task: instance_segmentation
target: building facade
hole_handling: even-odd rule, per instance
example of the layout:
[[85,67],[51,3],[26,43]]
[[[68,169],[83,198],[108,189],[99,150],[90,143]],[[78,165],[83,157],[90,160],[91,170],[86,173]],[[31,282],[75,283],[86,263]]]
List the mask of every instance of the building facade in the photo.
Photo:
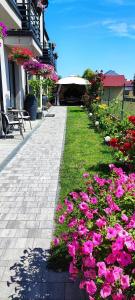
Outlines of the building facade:
[[8,28],[8,36],[1,40],[0,55],[0,109],[6,111],[8,107],[23,108],[24,99],[28,91],[28,81],[27,74],[24,70],[22,66],[17,64],[16,62],[10,61],[8,57],[12,47],[17,46],[30,49],[33,53],[35,58],[39,58],[41,62],[51,64],[56,68],[56,59],[54,51],[54,44],[49,41],[49,37],[46,30],[45,25],[45,10],[48,5],[48,0],[1,0],[0,5],[0,22],[4,22],[4,23]]

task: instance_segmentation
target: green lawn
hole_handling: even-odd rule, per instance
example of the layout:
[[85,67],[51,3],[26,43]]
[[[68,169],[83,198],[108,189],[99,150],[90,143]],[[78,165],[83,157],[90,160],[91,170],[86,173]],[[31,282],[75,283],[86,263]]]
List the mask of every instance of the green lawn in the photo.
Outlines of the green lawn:
[[87,113],[79,107],[68,107],[67,126],[65,145],[63,160],[61,167],[60,182],[61,187],[60,194],[60,198],[61,200],[71,191],[82,187],[83,185],[82,174],[85,172],[89,172],[92,174],[98,173],[101,175],[106,175],[108,171],[108,164],[112,162],[113,158],[112,157],[111,150],[107,146],[103,144],[103,138],[98,134],[100,133],[95,133],[94,129],[90,125]]

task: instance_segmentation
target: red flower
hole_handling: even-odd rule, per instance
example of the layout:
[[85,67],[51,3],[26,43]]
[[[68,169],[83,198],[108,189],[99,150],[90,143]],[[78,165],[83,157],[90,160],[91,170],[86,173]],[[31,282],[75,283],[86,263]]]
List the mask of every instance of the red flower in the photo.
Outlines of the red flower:
[[128,118],[129,122],[131,122],[134,126],[135,124],[135,116],[129,116]]
[[115,148],[116,147],[118,147],[118,139],[116,138],[112,138],[109,143],[109,145]]
[[131,149],[132,145],[131,143],[127,142],[125,142],[123,146],[124,150],[126,151]]

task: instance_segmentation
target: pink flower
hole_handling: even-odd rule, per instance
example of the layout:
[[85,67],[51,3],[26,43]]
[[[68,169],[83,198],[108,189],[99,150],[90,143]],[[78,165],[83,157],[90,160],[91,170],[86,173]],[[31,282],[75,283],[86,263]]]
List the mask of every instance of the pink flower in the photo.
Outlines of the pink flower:
[[90,254],[91,252],[92,254],[93,249],[93,245],[92,241],[86,241],[88,242],[84,242],[82,248],[82,253],[86,255]]
[[76,192],[72,192],[69,194],[73,199],[74,200],[78,200],[79,198],[79,194]]
[[79,285],[80,290],[81,289],[85,289],[84,288],[86,284],[86,282],[85,281],[81,281]]
[[121,185],[119,185],[116,190],[115,195],[117,198],[121,198],[125,192],[123,189]]
[[73,258],[76,254],[76,249],[75,245],[71,244],[68,244],[68,252]]
[[96,279],[96,274],[95,270],[91,269],[90,269],[86,271],[84,271],[84,274],[85,278],[90,279],[88,278],[92,279]]
[[107,234],[106,238],[109,239],[113,239],[117,236],[117,232],[115,228],[111,227],[108,227],[107,230]]
[[67,206],[67,212],[70,213],[73,211],[74,207],[73,203],[71,203],[69,202]]
[[68,227],[71,228],[76,226],[77,224],[77,219],[74,218],[70,220],[70,223],[68,223]]
[[126,214],[122,214],[121,218],[124,222],[128,222],[128,216],[127,218]]
[[89,173],[84,173],[83,176],[83,178],[88,178],[89,177]]
[[100,218],[96,221],[96,225],[100,228],[104,227],[105,225],[106,227],[107,222],[106,224],[106,219],[104,218]]
[[96,197],[92,197],[90,200],[91,204],[95,205],[99,202],[98,201]]
[[89,208],[87,203],[83,202],[82,201],[79,205],[80,210],[83,211],[87,211]]
[[86,211],[85,214],[86,217],[91,220],[92,218],[93,220],[93,213],[90,211]]
[[61,210],[63,208],[62,204],[58,204],[56,208],[56,210],[57,212]]
[[60,242],[59,238],[55,237],[53,240],[54,245],[57,246],[58,246]]
[[112,270],[107,270],[105,276],[106,282],[112,284],[114,283],[115,279],[114,280],[114,275]]
[[124,245],[124,241],[123,238],[119,237],[118,237],[114,243],[113,242],[111,249],[112,247],[112,252],[115,253],[113,252],[118,252],[118,251],[123,249]]
[[84,192],[81,192],[79,193],[83,201],[89,202],[90,200],[88,194]]
[[119,280],[122,274],[123,270],[122,268],[118,267],[115,266],[113,270],[113,274],[115,281]]
[[85,235],[88,233],[88,229],[83,225],[79,225],[78,228],[78,232],[80,236]]
[[92,256],[88,256],[90,257],[83,258],[83,263],[85,267],[95,268],[96,264],[96,261],[94,257]]
[[97,233],[94,233],[93,235],[93,239],[92,239],[94,247],[99,246],[102,242],[102,235]]
[[103,262],[99,262],[97,263],[98,271],[98,276],[101,277],[106,275],[106,264]]
[[96,292],[97,288],[95,283],[92,279],[91,281],[86,281],[86,290],[89,295],[94,295]]
[[107,264],[113,264],[116,260],[116,255],[115,255],[112,253],[108,255],[105,260]]
[[131,255],[127,253],[124,251],[122,252],[120,252],[117,258],[117,262],[123,267],[125,267],[132,263],[132,259]]
[[63,215],[61,215],[58,220],[59,220],[59,223],[62,224],[63,224],[65,220],[65,216]]
[[79,271],[78,270],[74,264],[72,263],[74,262],[71,262],[69,268],[69,273],[73,276],[71,277],[76,278],[78,274]]
[[104,299],[110,296],[112,291],[111,286],[107,284],[103,285],[103,286],[100,292],[101,297]]
[[115,294],[117,295],[112,295],[112,299],[115,300],[125,300],[127,298],[122,294]]
[[129,276],[127,275],[122,275],[121,278],[120,282],[121,284],[122,289],[124,289],[124,290],[130,287]]
[[111,215],[112,213],[112,212],[111,208],[108,208],[108,207],[103,210],[105,211],[107,215]]

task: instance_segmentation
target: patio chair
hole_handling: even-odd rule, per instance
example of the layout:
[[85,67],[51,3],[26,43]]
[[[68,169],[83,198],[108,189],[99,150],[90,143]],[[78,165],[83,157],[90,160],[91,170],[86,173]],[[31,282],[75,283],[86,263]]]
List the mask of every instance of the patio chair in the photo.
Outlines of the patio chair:
[[24,122],[29,121],[30,129],[32,130],[31,120],[30,117],[29,113],[25,110],[19,110],[18,117],[20,119],[22,119],[24,131],[27,131],[25,129]]
[[15,126],[17,126],[20,132],[20,134],[22,137],[23,138],[24,138],[22,129],[23,125],[22,121],[21,120],[17,118],[17,115],[14,119],[14,116],[12,112],[6,113],[2,111],[0,111],[0,113],[2,116],[2,123],[3,131],[5,135],[5,139],[7,135],[7,134],[14,130]]

